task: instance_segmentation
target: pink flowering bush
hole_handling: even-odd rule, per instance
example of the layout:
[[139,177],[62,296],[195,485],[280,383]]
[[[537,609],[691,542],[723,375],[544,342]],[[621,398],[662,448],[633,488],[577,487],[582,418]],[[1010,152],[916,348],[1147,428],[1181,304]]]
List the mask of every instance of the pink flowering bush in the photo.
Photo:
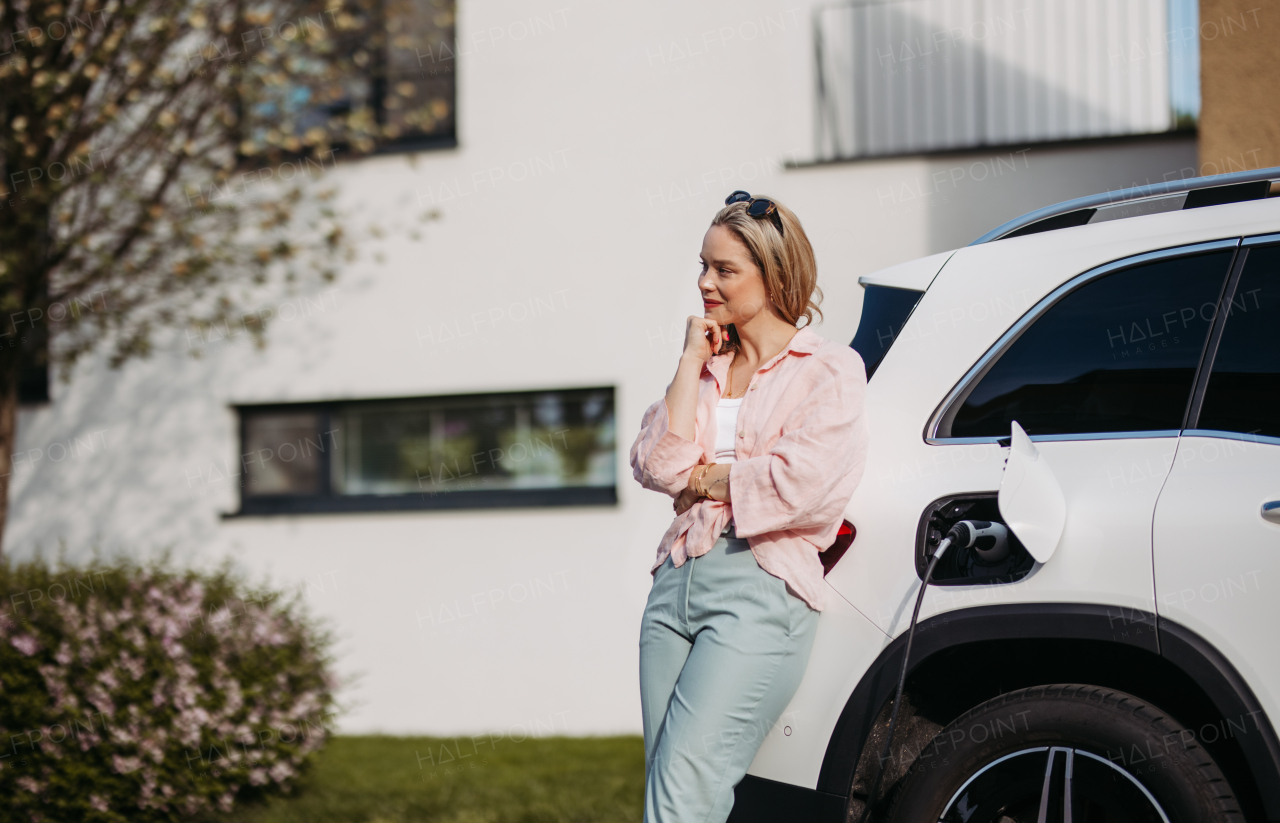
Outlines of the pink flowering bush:
[[38,821],[179,821],[232,810],[239,803],[290,790],[312,755],[325,742],[333,717],[335,680],[329,669],[329,637],[302,613],[299,601],[271,592],[253,592],[229,571],[207,574],[125,564],[91,568],[54,567],[35,561],[21,564],[0,561],[0,797],[5,798],[5,818]]

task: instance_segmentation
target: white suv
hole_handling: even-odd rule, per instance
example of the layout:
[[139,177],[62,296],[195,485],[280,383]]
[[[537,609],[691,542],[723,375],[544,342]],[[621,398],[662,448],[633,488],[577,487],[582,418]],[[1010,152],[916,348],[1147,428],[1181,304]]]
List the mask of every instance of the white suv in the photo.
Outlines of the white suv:
[[[865,477],[846,511],[857,535],[843,557],[825,552],[830,596],[801,688],[739,785],[732,820],[860,820],[869,792],[879,785],[867,819],[910,822],[1280,821],[1280,745],[1271,721],[1280,708],[1280,260],[1280,168],[1110,192],[1033,212],[956,251],[927,257],[865,277],[863,318],[853,343],[867,365],[870,448]],[[889,754],[882,757],[913,606],[934,550],[957,520],[1006,522],[997,501],[1015,422],[1024,428],[1061,490],[1066,516],[1052,557],[1039,563],[1013,534],[1006,557],[955,548],[941,558],[926,591]]]

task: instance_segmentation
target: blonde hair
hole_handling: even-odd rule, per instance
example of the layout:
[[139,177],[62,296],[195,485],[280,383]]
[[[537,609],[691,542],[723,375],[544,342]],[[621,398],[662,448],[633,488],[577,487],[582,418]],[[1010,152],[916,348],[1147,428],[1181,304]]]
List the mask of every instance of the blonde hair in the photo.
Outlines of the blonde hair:
[[[780,315],[788,322],[798,327],[802,318],[806,327],[812,324],[815,315],[821,320],[822,313],[819,307],[822,297],[821,289],[817,286],[816,260],[808,238],[794,213],[771,196],[782,223],[783,233],[779,233],[771,218],[754,218],[747,213],[748,202],[743,201],[727,205],[719,211],[711,222],[711,226],[724,226],[733,232],[744,244],[761,273],[769,298]],[[721,352],[736,350],[738,345],[736,327],[729,325],[730,335]]]

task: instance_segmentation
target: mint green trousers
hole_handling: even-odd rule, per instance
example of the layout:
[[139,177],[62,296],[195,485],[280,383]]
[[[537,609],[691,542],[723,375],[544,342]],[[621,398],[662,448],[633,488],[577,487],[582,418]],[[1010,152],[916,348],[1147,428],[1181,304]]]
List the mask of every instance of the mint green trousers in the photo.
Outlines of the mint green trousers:
[[656,572],[642,621],[640,641],[640,680],[646,762],[645,823],[724,823],[733,807],[735,785],[743,778],[766,734],[773,727],[798,688],[811,651],[819,614],[786,589],[785,582],[760,568],[745,539],[736,538],[731,523],[709,552],[676,568],[669,558]]

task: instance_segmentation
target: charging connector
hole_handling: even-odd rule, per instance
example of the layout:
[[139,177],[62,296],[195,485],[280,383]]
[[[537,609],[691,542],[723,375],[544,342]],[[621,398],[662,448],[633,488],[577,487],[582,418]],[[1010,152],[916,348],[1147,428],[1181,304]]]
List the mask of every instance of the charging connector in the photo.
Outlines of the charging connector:
[[957,549],[971,549],[978,563],[988,565],[1001,562],[1007,558],[1010,552],[1008,528],[1003,523],[981,520],[962,520],[955,524],[948,534],[954,536],[953,543]]

